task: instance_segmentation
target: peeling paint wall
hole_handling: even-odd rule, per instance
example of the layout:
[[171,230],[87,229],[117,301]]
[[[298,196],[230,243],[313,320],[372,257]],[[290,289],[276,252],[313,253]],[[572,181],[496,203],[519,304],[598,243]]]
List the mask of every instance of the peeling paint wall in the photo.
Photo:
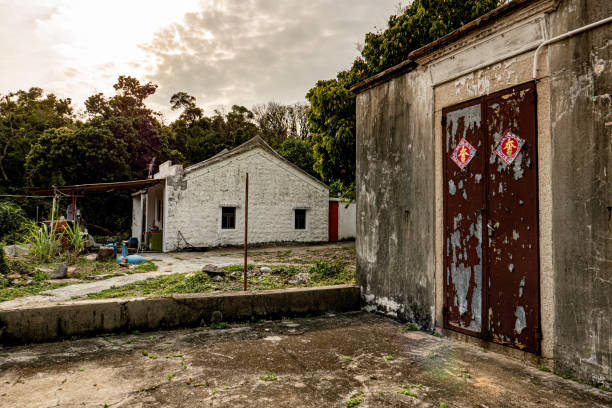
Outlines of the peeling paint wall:
[[[444,234],[443,196],[445,187],[459,193],[460,185],[445,186],[443,180],[442,109],[532,81],[534,48],[544,40],[612,15],[612,2],[589,0],[541,0],[532,2],[510,14],[415,61],[417,68],[365,90],[357,96],[357,275],[367,309],[418,322],[425,327],[442,326]],[[539,54],[536,87],[540,293],[541,354],[558,370],[600,384],[612,385],[612,197],[609,174],[612,169],[612,25],[608,24],[543,48]],[[528,310],[517,306],[508,311],[513,317],[513,330],[520,334],[527,330]],[[520,282],[511,294],[524,297],[529,284]],[[508,273],[514,273],[515,262],[508,265]],[[512,243],[516,236],[511,230],[508,240]]]
[[[612,25],[608,24],[550,46],[551,121],[552,143],[553,245],[556,279],[555,302],[557,313],[555,328],[556,370],[599,383],[612,383],[612,190],[609,183],[612,163]],[[554,36],[612,15],[612,2],[595,0],[585,1],[563,1],[557,12],[551,15],[550,26]]]
[[360,94],[357,100],[357,278],[368,310],[379,312],[404,320],[410,320],[429,330],[434,327],[435,315],[433,209],[433,184],[430,177],[433,172],[432,106],[424,101],[432,101],[432,88],[425,71],[414,71]]

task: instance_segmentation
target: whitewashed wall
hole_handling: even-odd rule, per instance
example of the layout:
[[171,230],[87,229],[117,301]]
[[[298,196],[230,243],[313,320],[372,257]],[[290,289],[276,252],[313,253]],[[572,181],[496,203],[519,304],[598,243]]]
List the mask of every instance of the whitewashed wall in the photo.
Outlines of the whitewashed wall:
[[349,203],[340,201],[338,204],[338,239],[341,240],[354,239],[356,236],[356,202]]
[[132,197],[133,206],[132,207],[132,230],[131,235],[140,239],[140,235],[142,230],[142,217],[141,198],[140,194]]
[[[166,192],[165,251],[175,250],[178,242],[177,235],[179,230],[191,245],[210,247],[228,245],[239,245],[243,243],[244,221],[245,173],[249,172],[249,218],[248,243],[281,242],[323,242],[328,240],[328,188],[262,148],[255,148],[224,160],[185,172],[178,165],[160,169],[159,177],[166,177]],[[221,229],[221,206],[238,206],[236,210],[236,228],[232,230]],[[294,230],[294,208],[307,208],[306,230]]]

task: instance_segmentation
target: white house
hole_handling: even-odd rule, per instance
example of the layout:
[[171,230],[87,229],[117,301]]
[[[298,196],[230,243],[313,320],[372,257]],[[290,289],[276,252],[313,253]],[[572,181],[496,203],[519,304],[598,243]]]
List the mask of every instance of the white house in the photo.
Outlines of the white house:
[[180,165],[174,165],[169,161],[161,164],[154,178],[166,181],[133,194],[133,212],[132,235],[139,238],[139,242],[146,242],[153,250],[172,251],[190,245],[196,247],[211,247],[243,244],[244,234],[246,173],[249,181],[248,212],[248,243],[287,242],[328,242],[329,187],[281,157],[258,136],[230,151],[225,151],[209,159],[185,168]]

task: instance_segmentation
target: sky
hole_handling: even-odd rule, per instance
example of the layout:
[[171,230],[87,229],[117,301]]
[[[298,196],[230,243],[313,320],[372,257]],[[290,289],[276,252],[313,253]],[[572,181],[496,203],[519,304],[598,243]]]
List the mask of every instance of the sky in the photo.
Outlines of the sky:
[[398,12],[399,0],[137,0],[0,0],[0,94],[36,86],[63,98],[71,97],[76,111],[84,109],[83,101],[90,95],[101,92],[109,96],[114,92],[112,87],[119,75],[130,75],[144,82],[151,81],[160,87],[148,101],[149,106],[163,114],[167,122],[178,116],[170,110],[169,101],[172,94],[182,90],[196,97],[197,103],[207,112],[237,104],[249,107],[270,101],[285,103],[305,102],[305,93],[319,80],[333,78],[339,71],[350,67],[367,32],[385,28],[389,16]]

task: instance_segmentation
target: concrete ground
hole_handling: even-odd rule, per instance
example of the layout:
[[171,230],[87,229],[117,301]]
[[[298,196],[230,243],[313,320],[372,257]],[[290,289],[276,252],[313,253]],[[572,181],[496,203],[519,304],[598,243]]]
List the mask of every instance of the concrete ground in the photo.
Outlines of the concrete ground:
[[231,325],[229,329],[219,330],[203,328],[135,334],[101,336],[96,338],[0,349],[0,399],[2,407],[184,407],[207,406],[232,407],[343,407],[350,406],[377,407],[471,407],[612,407],[612,394],[595,388],[570,381],[474,346],[414,331],[401,331],[403,326],[391,320],[371,314],[356,312],[339,315]]
[[[231,265],[242,264],[244,261],[242,248],[217,248],[204,252],[147,253],[142,255],[157,265],[158,271],[119,276],[103,280],[70,285],[43,292],[39,295],[18,298],[8,301],[0,302],[0,309],[30,308],[43,305],[54,304],[68,301],[76,297],[80,297],[107,289],[113,286],[121,286],[150,278],[177,273],[186,273],[198,271],[206,264],[210,264],[221,267]],[[353,251],[355,242],[338,243],[314,245],[276,246],[249,249],[248,262],[260,264],[293,264],[297,262],[308,262],[315,259],[327,259],[328,255],[337,252],[348,252],[343,250],[347,248]],[[354,269],[354,252],[343,258],[351,260]]]

